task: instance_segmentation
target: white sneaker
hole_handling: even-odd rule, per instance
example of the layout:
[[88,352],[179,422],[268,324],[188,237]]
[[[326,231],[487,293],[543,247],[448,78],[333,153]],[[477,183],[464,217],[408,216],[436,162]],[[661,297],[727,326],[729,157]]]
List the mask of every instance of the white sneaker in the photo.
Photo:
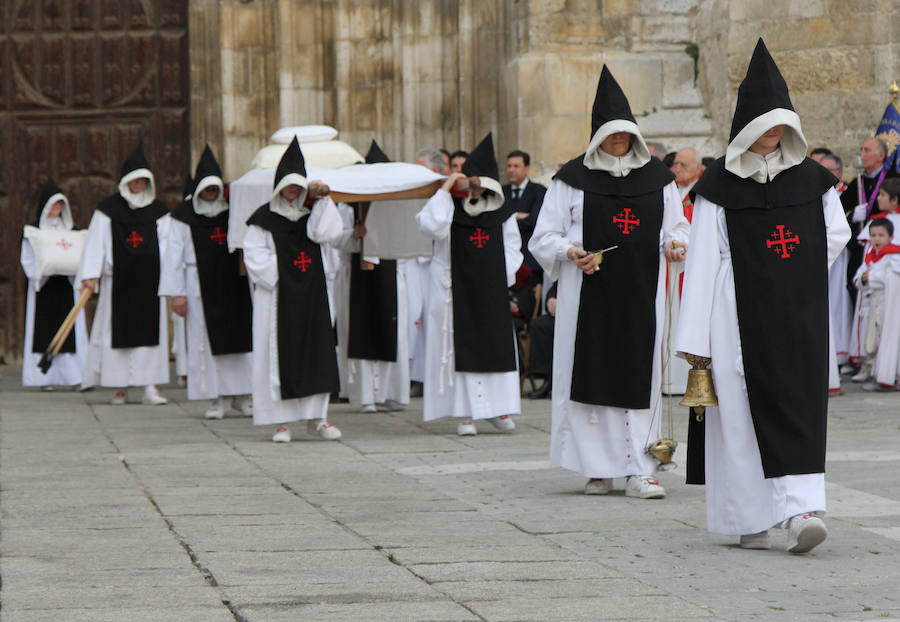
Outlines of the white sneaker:
[[55,391],[55,387],[51,385],[45,385],[41,387],[41,391],[48,392],[53,392]]
[[594,478],[589,480],[586,484],[584,490],[584,495],[607,495],[612,489],[612,484],[611,480],[607,479]]
[[494,418],[490,418],[489,421],[495,428],[503,432],[510,432],[516,428],[515,424],[509,415],[502,415]]
[[853,374],[858,370],[855,366],[849,363],[845,363],[840,367],[839,372],[842,375],[849,375]]
[[154,385],[148,385],[145,389],[144,395],[141,401],[145,404],[152,405],[164,405],[168,403],[168,401],[158,390]]
[[291,433],[289,428],[285,426],[280,426],[276,431],[272,438],[272,441],[278,443],[289,443],[291,440]]
[[759,550],[769,550],[771,545],[768,530],[757,533],[740,536],[740,547],[744,549]]
[[244,396],[236,396],[231,399],[231,408],[239,412],[243,415],[249,417],[253,417],[253,411],[252,398],[246,395]]
[[627,497],[646,499],[656,499],[665,497],[665,489],[660,485],[658,480],[650,476],[644,475],[634,475],[627,477],[625,493]]
[[860,382],[865,382],[869,380],[871,376],[870,375],[867,367],[864,365],[856,375],[852,376],[851,381],[859,383]]
[[405,405],[393,399],[389,399],[384,402],[384,406],[388,411],[392,412],[405,411]]
[[790,519],[788,527],[788,540],[787,551],[794,554],[800,554],[808,552],[825,540],[827,536],[827,529],[822,519],[808,514],[794,516]]
[[875,391],[873,392],[889,391],[893,390],[893,387],[889,386],[882,385],[877,382],[872,381],[864,383],[862,388],[866,391]]
[[473,436],[477,435],[477,430],[472,420],[463,420],[458,423],[457,430],[457,434],[460,436]]
[[218,398],[214,400],[213,399],[210,407],[206,410],[204,415],[206,419],[224,419],[225,409],[224,400]]
[[369,414],[378,412],[378,410],[374,404],[365,404],[361,406],[360,412]]
[[334,425],[323,420],[311,420],[307,422],[307,434],[316,435],[325,440],[338,440],[342,437],[340,430]]
[[123,405],[127,403],[127,390],[123,390],[115,393],[114,397],[111,399],[110,404],[115,405]]

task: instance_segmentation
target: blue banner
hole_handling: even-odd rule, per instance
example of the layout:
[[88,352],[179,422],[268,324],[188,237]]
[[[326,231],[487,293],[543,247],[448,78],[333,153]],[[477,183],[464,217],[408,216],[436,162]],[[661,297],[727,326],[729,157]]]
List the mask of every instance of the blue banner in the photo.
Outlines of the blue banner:
[[900,145],[900,109],[893,100],[887,107],[880,122],[876,131],[876,137],[885,143],[888,148],[888,154],[885,161],[885,165],[888,170],[892,170],[900,171],[900,157],[898,157],[898,145]]

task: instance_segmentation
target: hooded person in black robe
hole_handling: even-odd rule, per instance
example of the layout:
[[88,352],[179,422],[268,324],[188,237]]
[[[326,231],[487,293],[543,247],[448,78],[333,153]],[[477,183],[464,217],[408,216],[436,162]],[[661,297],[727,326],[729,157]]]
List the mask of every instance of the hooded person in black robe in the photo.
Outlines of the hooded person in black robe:
[[[74,329],[65,340],[46,375],[39,369],[38,362],[74,304],[77,297],[74,287],[74,277],[59,274],[44,276],[39,282],[36,277],[36,258],[34,248],[28,238],[22,238],[21,263],[28,279],[26,303],[26,320],[25,347],[22,370],[23,386],[40,386],[49,390],[55,385],[73,386],[80,385],[82,380],[82,370],[87,349],[87,337],[83,310],[77,317]],[[37,215],[32,225],[41,230],[72,231],[74,225],[72,213],[68,198],[53,180],[49,180],[40,189],[37,204]],[[56,243],[63,252],[75,252],[73,243],[63,237]]]
[[[521,410],[515,338],[507,288],[515,283],[515,274],[522,262],[521,243],[513,209],[505,200],[500,183],[491,133],[469,155],[461,173],[453,173],[416,216],[420,230],[436,242],[430,268],[430,281],[425,323],[426,337],[426,364],[424,388],[424,420],[430,421],[449,416],[458,418],[457,434],[476,435],[475,419],[488,419],[499,431],[510,432],[515,426],[510,416]],[[456,186],[462,195],[455,199],[449,192]]]
[[759,41],[739,89],[727,154],[708,167],[694,189],[695,200],[676,349],[691,362],[710,363],[719,406],[707,408],[697,438],[705,437],[705,447],[691,442],[688,449],[688,483],[707,483],[707,528],[714,533],[740,535],[743,548],[770,548],[769,528],[788,528],[788,552],[803,553],[820,543],[828,534],[820,515],[826,510],[824,473],[828,382],[829,312],[826,271],[848,240],[849,230],[831,172],[805,156],[807,146],[785,82],[763,42]]
[[211,399],[212,404],[205,414],[206,418],[219,419],[225,415],[225,396],[232,396],[232,407],[246,415],[253,414],[248,396],[251,391],[252,311],[251,295],[247,276],[241,274],[240,253],[229,251],[227,240],[229,214],[228,203],[224,197],[224,185],[221,168],[207,145],[199,160],[188,197],[173,212],[159,293],[172,298],[172,310],[187,321],[187,399]]
[[168,209],[156,196],[155,180],[140,144],[123,164],[117,193],[100,202],[92,217],[79,275],[83,287],[93,288],[99,284],[100,296],[92,329],[83,382],[86,387],[97,385],[119,388],[113,399],[112,404],[124,404],[127,399],[126,387],[144,385],[143,403],[159,405],[168,403],[154,385],[169,381],[168,340],[168,323],[165,314],[165,300],[158,295],[161,264],[170,220]]
[[586,151],[563,166],[547,191],[529,247],[550,279],[559,279],[553,349],[551,466],[569,469],[586,477],[585,494],[608,495],[616,478],[626,477],[626,496],[652,500],[666,496],[664,488],[654,475],[660,462],[646,450],[659,438],[662,413],[663,330],[666,314],[666,260],[681,261],[690,230],[673,175],[657,158],[651,158],[626,96],[606,65],[601,72],[591,116],[591,131]]
[[[398,269],[398,260],[364,256],[365,216],[370,209],[379,209],[377,205],[363,204],[343,204],[338,207],[350,213],[344,219],[345,227],[339,250],[347,253],[350,265],[347,344],[348,366],[349,370],[347,392],[351,402],[359,406],[362,412],[391,411],[403,410],[409,402],[409,374],[408,339],[406,322],[408,305],[405,272]],[[366,164],[390,163],[389,158],[374,139],[365,157]]]
[[248,228],[243,242],[244,260],[253,286],[253,416],[255,425],[278,425],[272,441],[289,443],[291,436],[287,423],[306,419],[308,432],[330,441],[342,436],[337,427],[327,422],[327,410],[330,394],[340,390],[335,338],[320,244],[337,241],[343,230],[341,218],[323,183],[307,180],[305,162],[296,136],[286,150],[276,170],[271,201],[254,212],[247,222]]

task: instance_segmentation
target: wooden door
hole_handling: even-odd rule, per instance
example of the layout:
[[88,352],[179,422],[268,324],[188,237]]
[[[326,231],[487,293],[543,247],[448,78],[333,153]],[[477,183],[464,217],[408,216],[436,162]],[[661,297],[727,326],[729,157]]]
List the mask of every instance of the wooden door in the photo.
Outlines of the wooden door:
[[18,261],[22,228],[36,217],[36,189],[51,176],[70,197],[77,227],[86,228],[97,202],[116,191],[122,161],[142,139],[155,177],[160,198],[171,206],[177,201],[190,164],[189,123],[188,2],[181,0],[0,0],[0,223],[0,355],[8,361],[20,359],[24,333],[25,278]]

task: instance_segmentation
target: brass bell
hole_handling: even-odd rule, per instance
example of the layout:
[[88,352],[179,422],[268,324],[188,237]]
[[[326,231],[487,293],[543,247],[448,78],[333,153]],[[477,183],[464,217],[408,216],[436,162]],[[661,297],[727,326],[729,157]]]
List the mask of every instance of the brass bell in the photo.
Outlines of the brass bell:
[[678,444],[674,439],[662,438],[655,442],[648,448],[648,452],[656,458],[661,464],[660,470],[669,470],[664,466],[671,464],[673,459],[676,448]]
[[718,406],[717,398],[712,378],[711,370],[705,368],[708,362],[704,362],[695,365],[689,372],[687,384],[684,396],[678,405],[691,407],[698,416],[702,418],[705,408],[709,406]]

